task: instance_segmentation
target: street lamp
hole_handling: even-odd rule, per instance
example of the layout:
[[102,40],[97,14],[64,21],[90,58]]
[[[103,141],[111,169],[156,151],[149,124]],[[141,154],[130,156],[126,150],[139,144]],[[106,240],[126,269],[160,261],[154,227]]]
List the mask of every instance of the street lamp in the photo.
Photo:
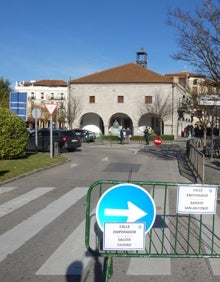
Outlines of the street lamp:
[[174,89],[175,85],[173,82],[172,87],[172,136],[173,134],[174,120]]

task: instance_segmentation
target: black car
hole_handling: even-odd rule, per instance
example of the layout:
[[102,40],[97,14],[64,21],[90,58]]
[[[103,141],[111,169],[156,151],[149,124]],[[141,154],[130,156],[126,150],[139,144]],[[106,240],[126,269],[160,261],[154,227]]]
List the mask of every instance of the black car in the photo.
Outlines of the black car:
[[88,130],[86,130],[77,128],[72,130],[78,135],[82,142],[84,141],[85,142],[94,142],[96,138],[96,137],[95,133]]
[[81,141],[85,141],[86,131],[86,130],[76,128],[72,130],[77,134],[77,135],[80,139]]
[[[59,151],[65,149],[69,151],[73,151],[77,148],[81,147],[81,142],[79,138],[76,134],[76,133],[71,130],[53,129],[53,143],[58,141],[58,145]],[[36,151],[36,150],[45,152],[49,152],[50,150],[50,129],[48,128],[41,128],[43,129],[38,129],[37,133],[38,135],[38,146],[36,149],[35,132],[32,132],[29,136],[29,138],[27,150],[32,151],[32,150]]]

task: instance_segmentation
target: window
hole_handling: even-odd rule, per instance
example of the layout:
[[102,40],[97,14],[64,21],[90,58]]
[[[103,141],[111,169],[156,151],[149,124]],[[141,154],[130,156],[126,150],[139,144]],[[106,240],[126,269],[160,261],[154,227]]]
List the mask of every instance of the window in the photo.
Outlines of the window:
[[124,103],[124,96],[118,96],[118,103]]
[[60,93],[61,99],[62,101],[64,98],[64,93]]
[[186,85],[186,78],[179,78],[179,84],[181,84],[184,88]]
[[95,96],[89,96],[89,103],[95,103]]
[[34,92],[31,92],[31,99],[35,99],[35,97]]
[[145,96],[145,104],[152,104],[152,96]]
[[197,86],[193,86],[192,89],[192,93],[193,95],[197,95],[198,94],[198,90]]
[[193,85],[197,85],[197,79],[194,79],[193,81]]
[[51,100],[54,100],[54,93],[51,93]]
[[41,96],[41,100],[44,100],[44,93],[42,91]]

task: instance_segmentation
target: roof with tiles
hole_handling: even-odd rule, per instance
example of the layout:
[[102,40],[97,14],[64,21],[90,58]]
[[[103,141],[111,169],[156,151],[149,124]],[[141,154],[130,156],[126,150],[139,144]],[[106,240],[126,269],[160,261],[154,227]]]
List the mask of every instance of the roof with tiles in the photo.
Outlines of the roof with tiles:
[[66,82],[62,80],[40,80],[36,81],[32,82],[34,83],[30,82],[26,82],[25,81],[24,86],[39,86],[56,87],[65,87],[67,86],[67,82]]
[[72,79],[70,83],[75,84],[84,84],[105,83],[172,83],[172,80],[169,78],[161,75],[155,72],[145,68],[137,64],[131,63],[129,63],[124,65],[116,67],[99,72],[83,77],[73,80]]
[[202,75],[189,72],[185,71],[180,72],[167,74],[164,75],[167,77],[175,77],[173,76],[182,77],[203,77]]

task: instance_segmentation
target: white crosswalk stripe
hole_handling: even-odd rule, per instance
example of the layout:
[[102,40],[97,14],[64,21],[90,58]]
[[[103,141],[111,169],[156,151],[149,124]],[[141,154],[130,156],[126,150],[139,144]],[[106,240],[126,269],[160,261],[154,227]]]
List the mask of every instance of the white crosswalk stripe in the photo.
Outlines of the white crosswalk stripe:
[[[91,256],[88,252],[85,246],[84,240],[85,232],[85,219],[71,234],[55,252],[51,256],[42,266],[36,273],[38,275],[66,275],[67,271],[69,275],[77,275],[81,274],[89,262],[91,258]],[[90,242],[95,242],[95,232],[91,232]],[[77,261],[79,261],[82,267],[78,267]],[[94,226],[95,222],[94,219],[91,223],[92,226]],[[91,214],[95,215],[95,209]]]
[[0,254],[0,262],[7,257],[7,255],[12,253],[40,231],[57,217],[65,211],[75,203],[83,197],[84,197],[88,189],[89,188],[85,188],[79,187],[81,188],[75,188],[53,202],[43,209],[26,220],[15,226],[11,229],[0,236],[0,247],[1,245]]
[[[4,260],[7,256],[15,251],[67,210],[85,196],[89,187],[76,187],[49,204],[47,206],[15,226],[11,229],[0,235],[0,262]],[[34,275],[68,275],[81,275],[91,261],[91,255],[87,252],[84,241],[85,235],[85,219],[77,227],[55,250],[46,261],[42,261],[41,266]],[[154,275],[171,276],[171,259],[167,258],[131,258],[126,273],[131,276],[133,275],[142,276]],[[56,188],[54,187],[38,187],[30,191],[0,205],[0,218],[35,200]],[[154,196],[155,203],[157,208],[157,216],[159,216],[164,212],[163,207],[164,191],[160,190]],[[158,225],[155,229],[153,233],[153,248],[157,249],[157,245],[162,245],[158,238],[161,238],[162,229]],[[210,266],[214,275],[220,276],[220,262],[216,259],[209,259]],[[94,209],[92,213],[90,242],[92,242],[92,248],[96,244],[94,227],[96,222]],[[170,236],[169,229],[165,227],[164,240],[164,247],[169,254],[170,249]],[[215,233],[220,235],[220,219],[216,214],[215,223]],[[211,222],[208,216],[203,218],[204,225],[208,230],[212,229]],[[206,228],[203,231],[203,247],[206,248],[207,240]],[[2,187],[1,191],[9,192],[17,187]],[[169,214],[169,194],[166,201],[166,214]],[[166,217],[166,224],[169,225],[169,219]],[[148,239],[145,244],[149,244]],[[219,245],[219,238],[217,238],[218,242]]]
[[11,200],[5,203],[0,205],[0,217],[1,217],[8,214],[17,209],[38,198],[39,197],[49,192],[54,189],[56,188],[54,187],[39,187],[22,195]]
[[0,187],[0,194],[4,193],[9,192],[17,188],[18,187]]

